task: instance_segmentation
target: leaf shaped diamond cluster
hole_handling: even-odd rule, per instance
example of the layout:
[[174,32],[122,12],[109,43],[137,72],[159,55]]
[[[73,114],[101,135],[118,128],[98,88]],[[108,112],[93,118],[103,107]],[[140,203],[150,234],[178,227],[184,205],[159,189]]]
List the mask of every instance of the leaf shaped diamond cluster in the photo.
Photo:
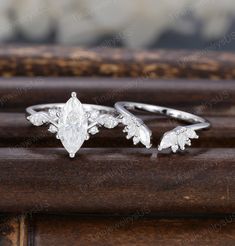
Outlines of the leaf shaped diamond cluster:
[[38,113],[37,113],[27,117],[27,118],[32,124],[36,126],[40,126],[44,124],[49,122],[48,114],[45,112],[40,112]]
[[189,127],[185,127],[179,126],[174,129],[165,133],[158,148],[159,152],[160,151],[164,149],[171,148],[172,152],[176,153],[179,150],[185,150],[185,147],[186,145],[191,146],[191,140],[189,139],[197,139],[199,138],[195,131],[191,128]]
[[127,134],[126,138],[129,139],[133,138],[133,142],[135,146],[136,145],[140,142],[148,148],[152,147],[151,146],[151,137],[152,133],[144,123],[135,117],[133,116],[124,116],[122,120],[122,122],[125,126],[123,132],[127,133]]
[[[56,124],[58,120],[60,112],[60,110],[58,109],[50,109],[48,113],[46,112],[39,112],[29,116],[26,118],[35,126],[42,126],[44,124],[49,123]],[[50,125],[49,132],[51,127],[52,126],[54,125]]]
[[89,134],[94,135],[99,132],[99,126],[102,126],[109,129],[115,128],[119,123],[119,119],[118,118],[113,116],[114,115],[104,114],[100,114],[100,112],[95,110],[89,116],[89,122],[94,124],[88,131]]

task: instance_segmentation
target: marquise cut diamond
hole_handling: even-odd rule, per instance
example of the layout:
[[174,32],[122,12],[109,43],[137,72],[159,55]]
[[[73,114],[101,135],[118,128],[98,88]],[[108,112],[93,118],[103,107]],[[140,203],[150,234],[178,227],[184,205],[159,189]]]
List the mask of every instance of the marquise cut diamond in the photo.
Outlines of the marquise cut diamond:
[[71,97],[66,103],[62,109],[61,112],[58,123],[58,136],[62,143],[64,147],[69,153],[71,158],[73,158],[84,142],[86,140],[87,136],[88,121],[86,115],[86,114],[81,103],[76,96],[76,93],[72,93]]
[[146,148],[150,148],[151,146],[151,132],[148,128],[142,121],[135,117],[131,116],[132,117],[124,116],[122,120],[122,123],[126,126],[123,131],[124,132],[128,133],[127,134],[126,138],[129,139],[133,138],[133,142],[135,145],[139,143],[140,141]]
[[139,127],[139,139],[142,144],[146,146],[146,148],[150,148],[151,146],[151,133],[148,128],[143,125]]

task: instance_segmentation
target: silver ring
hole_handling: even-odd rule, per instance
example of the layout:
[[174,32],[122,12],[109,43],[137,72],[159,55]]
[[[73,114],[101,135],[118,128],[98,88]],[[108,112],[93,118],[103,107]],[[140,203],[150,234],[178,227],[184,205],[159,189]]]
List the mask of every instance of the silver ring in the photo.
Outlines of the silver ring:
[[90,135],[94,135],[100,132],[98,128],[102,126],[110,129],[116,127],[119,123],[119,119],[115,109],[114,108],[100,105],[83,104],[79,101],[75,92],[72,92],[71,97],[66,103],[44,104],[31,106],[26,109],[26,112],[30,115],[26,118],[35,126],[41,126],[44,124],[49,124],[49,131],[56,134],[57,139],[60,139],[64,147],[68,152],[71,158],[75,157],[76,152],[80,149],[83,143],[90,138]]
[[151,146],[151,138],[152,134],[151,130],[147,127],[141,119],[137,117],[133,114],[128,111],[131,110],[140,110],[159,114],[163,115],[190,123],[190,125],[184,126],[178,126],[172,130],[167,132],[164,134],[158,147],[159,151],[170,148],[175,153],[179,150],[185,150],[185,145],[191,146],[191,139],[195,139],[199,138],[195,131],[205,129],[210,127],[210,123],[205,119],[201,117],[182,111],[170,108],[147,104],[142,103],[130,102],[117,102],[115,105],[116,110],[120,113],[122,119],[121,121],[125,126],[124,130],[127,134],[127,139],[133,138],[133,142],[135,145],[140,142],[148,148],[152,147]]

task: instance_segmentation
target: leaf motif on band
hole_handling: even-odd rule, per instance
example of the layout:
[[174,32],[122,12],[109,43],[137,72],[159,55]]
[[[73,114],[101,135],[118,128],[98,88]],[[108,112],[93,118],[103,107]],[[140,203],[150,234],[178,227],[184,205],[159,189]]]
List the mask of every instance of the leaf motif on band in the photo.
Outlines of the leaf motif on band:
[[140,122],[138,119],[138,118],[132,116],[126,117],[128,116],[124,116],[122,120],[122,123],[126,126],[123,131],[124,132],[128,133],[127,134],[126,138],[129,139],[133,138],[133,142],[135,146],[136,145],[140,142],[147,148],[150,148],[151,146],[151,132],[144,123]]
[[49,122],[49,121],[47,113],[43,112],[40,112],[36,113],[27,117],[27,118],[32,124],[36,126],[40,126],[44,124]]
[[187,127],[183,127],[179,126],[172,130],[165,133],[158,148],[159,152],[160,151],[164,149],[171,148],[172,152],[176,153],[178,149],[185,150],[185,145],[191,146],[191,140],[189,139],[195,139],[199,138],[195,131],[191,128]]
[[119,124],[119,120],[115,117],[109,114],[102,114],[104,115],[100,115],[96,120],[98,124],[99,122],[99,124],[104,126],[105,127],[110,129],[114,128]]

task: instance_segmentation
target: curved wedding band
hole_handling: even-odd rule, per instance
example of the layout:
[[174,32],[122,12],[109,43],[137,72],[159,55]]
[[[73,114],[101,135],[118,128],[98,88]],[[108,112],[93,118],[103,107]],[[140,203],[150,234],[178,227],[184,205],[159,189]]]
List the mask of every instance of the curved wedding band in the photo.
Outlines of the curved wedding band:
[[90,135],[94,135],[99,132],[98,127],[103,126],[106,128],[113,128],[117,126],[119,122],[115,108],[107,107],[107,106],[87,104],[83,104],[79,101],[75,92],[73,92],[70,99],[66,103],[44,104],[31,106],[26,109],[26,112],[30,115],[26,118],[34,125],[37,126],[41,126],[44,124],[50,124],[48,131],[56,134],[57,139],[60,139],[64,147],[68,152],[70,157],[73,158],[84,142],[84,141],[89,139]]
[[195,131],[205,129],[210,127],[210,123],[203,118],[186,112],[170,108],[147,104],[142,103],[130,102],[117,102],[115,105],[116,110],[119,112],[122,117],[122,123],[125,125],[124,132],[127,132],[127,139],[133,138],[134,145],[140,142],[146,146],[146,148],[151,148],[151,130],[144,124],[142,120],[137,117],[133,114],[128,111],[131,110],[142,110],[163,115],[168,116],[172,118],[184,121],[191,124],[187,126],[179,126],[170,131],[166,132],[163,136],[158,149],[159,151],[170,148],[174,153],[178,150],[185,150],[186,145],[191,146],[191,139],[199,138]]

